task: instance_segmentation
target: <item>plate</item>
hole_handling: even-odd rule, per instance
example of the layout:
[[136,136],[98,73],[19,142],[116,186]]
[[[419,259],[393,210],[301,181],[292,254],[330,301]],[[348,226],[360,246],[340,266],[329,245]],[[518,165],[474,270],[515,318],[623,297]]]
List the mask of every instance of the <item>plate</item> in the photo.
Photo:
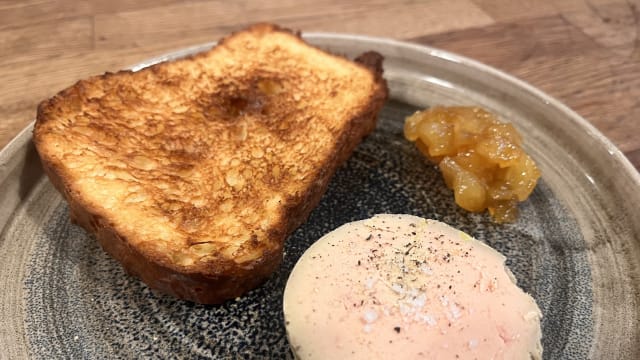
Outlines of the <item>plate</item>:
[[[372,49],[385,55],[385,75],[390,85],[391,99],[382,111],[376,131],[361,144],[347,163],[338,171],[322,201],[309,218],[287,241],[283,265],[266,283],[245,296],[218,306],[196,305],[153,292],[137,279],[127,276],[117,262],[109,258],[85,232],[69,222],[67,206],[45,177],[31,141],[31,128],[26,129],[0,153],[0,289],[0,347],[9,358],[269,358],[292,358],[284,332],[281,307],[283,287],[295,262],[312,242],[344,223],[380,213],[407,213],[440,220],[462,229],[504,253],[521,286],[534,296],[542,311],[544,357],[548,359],[609,358],[640,358],[640,330],[637,325],[640,314],[640,176],[625,158],[606,138],[564,105],[519,80],[477,62],[437,49],[384,39],[349,35],[307,34],[308,41],[333,52],[352,56]],[[486,214],[471,214],[456,207],[438,172],[402,137],[402,119],[413,111],[437,104],[481,105],[515,124],[525,137],[525,145],[544,175],[530,199],[520,207],[521,216],[515,224],[495,225]],[[134,69],[210,48],[210,43],[145,62]]]

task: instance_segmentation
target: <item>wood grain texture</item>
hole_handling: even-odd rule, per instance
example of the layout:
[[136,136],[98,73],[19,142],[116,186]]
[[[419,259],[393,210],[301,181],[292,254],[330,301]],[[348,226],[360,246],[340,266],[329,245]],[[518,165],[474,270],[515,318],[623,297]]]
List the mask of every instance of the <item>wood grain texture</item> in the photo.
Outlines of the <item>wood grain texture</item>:
[[640,108],[640,0],[433,0],[423,1],[403,0],[392,2],[381,0],[301,0],[267,1],[243,0],[234,2],[193,0],[82,1],[44,0],[0,1],[0,149],[33,119],[38,102],[85,76],[119,69],[150,57],[178,48],[214,40],[227,33],[258,21],[269,21],[306,31],[346,32],[405,39],[450,50],[495,66],[529,82],[564,102],[596,126],[628,156],[636,168],[640,168]]

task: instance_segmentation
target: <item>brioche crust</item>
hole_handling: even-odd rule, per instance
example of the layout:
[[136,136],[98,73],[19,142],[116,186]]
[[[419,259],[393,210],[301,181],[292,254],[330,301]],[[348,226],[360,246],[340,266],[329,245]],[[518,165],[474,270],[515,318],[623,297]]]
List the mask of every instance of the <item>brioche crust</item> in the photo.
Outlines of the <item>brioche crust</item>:
[[353,62],[307,45],[298,35],[274,25],[258,24],[224,38],[211,50],[182,59],[157,64],[137,72],[123,71],[93,77],[79,82],[39,105],[33,138],[47,176],[69,203],[71,219],[95,236],[105,251],[122,263],[125,269],[153,288],[195,302],[213,304],[234,298],[259,285],[280,266],[285,238],[303,222],[322,197],[332,176],[361,140],[375,128],[376,117],[389,93],[382,75],[382,57],[370,51]]

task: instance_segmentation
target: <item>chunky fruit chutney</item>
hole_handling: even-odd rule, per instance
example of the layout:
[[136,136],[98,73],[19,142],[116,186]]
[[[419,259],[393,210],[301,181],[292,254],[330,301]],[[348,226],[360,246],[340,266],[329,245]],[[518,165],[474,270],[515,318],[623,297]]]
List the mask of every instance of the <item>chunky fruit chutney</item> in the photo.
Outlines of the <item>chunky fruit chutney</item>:
[[495,115],[477,107],[436,107],[417,112],[406,119],[404,127],[404,134],[407,139],[415,143],[420,151],[439,166],[447,186],[454,191],[456,204],[469,211],[478,212],[488,209],[493,219],[499,223],[516,221],[517,215],[517,203],[527,199],[533,190],[540,176],[540,172],[531,158],[521,147],[522,141],[521,137],[513,125],[499,121]]

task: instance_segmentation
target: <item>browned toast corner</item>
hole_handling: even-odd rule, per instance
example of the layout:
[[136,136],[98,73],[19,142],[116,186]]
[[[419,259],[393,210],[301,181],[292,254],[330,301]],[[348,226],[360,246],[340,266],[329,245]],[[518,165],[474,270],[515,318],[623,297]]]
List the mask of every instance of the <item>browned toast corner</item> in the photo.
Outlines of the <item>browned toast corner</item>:
[[209,51],[183,59],[161,63],[135,72],[123,71],[82,80],[39,105],[33,138],[49,179],[69,203],[71,219],[96,236],[102,247],[131,273],[155,289],[200,303],[218,303],[238,296],[262,283],[281,263],[284,240],[306,218],[319,201],[336,169],[347,159],[360,141],[375,128],[376,117],[389,93],[381,73],[382,56],[367,52],[356,63],[312,47],[291,31],[267,24],[259,24],[230,35]]

